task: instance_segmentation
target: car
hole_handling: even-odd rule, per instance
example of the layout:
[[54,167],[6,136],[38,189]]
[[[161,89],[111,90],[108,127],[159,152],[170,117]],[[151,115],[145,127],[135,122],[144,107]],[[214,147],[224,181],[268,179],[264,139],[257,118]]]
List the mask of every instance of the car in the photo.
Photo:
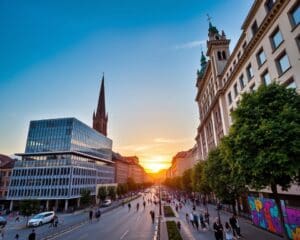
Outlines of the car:
[[42,224],[48,223],[54,218],[55,214],[54,210],[49,212],[43,212],[36,215],[29,220],[27,224],[28,227],[34,227],[44,225]]
[[3,227],[7,224],[7,222],[5,218],[1,216],[0,217],[0,226]]
[[108,199],[104,201],[101,206],[103,207],[107,207],[111,205],[112,203],[113,202],[109,199]]

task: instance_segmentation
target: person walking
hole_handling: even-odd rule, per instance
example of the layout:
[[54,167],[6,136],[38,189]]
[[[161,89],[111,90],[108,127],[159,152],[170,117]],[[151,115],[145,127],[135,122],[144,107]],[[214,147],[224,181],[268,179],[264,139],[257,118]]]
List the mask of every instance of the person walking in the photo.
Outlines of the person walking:
[[177,221],[177,227],[180,232],[181,229],[181,225],[180,221]]
[[36,240],[36,234],[34,228],[30,234],[29,233],[28,240]]
[[143,204],[144,209],[145,209],[146,203],[146,201],[144,201]]
[[97,216],[95,216],[97,220],[98,221],[99,221],[101,216],[101,212],[100,209],[98,209],[95,214]]
[[152,221],[152,224],[154,224],[155,218],[155,214],[154,210],[151,210],[150,213]]
[[215,239],[218,240],[223,240],[223,225],[221,223],[219,218],[216,218],[216,219],[213,225],[214,235],[215,233]]
[[198,232],[199,228],[199,220],[197,215],[194,211],[193,216],[193,218],[194,224]]
[[193,227],[194,228],[195,228],[194,219],[193,213],[190,213],[189,215],[189,219]]
[[93,212],[92,208],[89,212],[89,222],[92,223],[93,217]]
[[237,218],[236,214],[233,214],[231,218],[230,217],[229,222],[233,231],[233,235],[238,238],[242,237],[241,236],[239,223]]
[[201,213],[200,212],[199,216],[201,228],[202,230],[206,230],[206,226],[204,220],[203,214]]
[[19,234],[18,233],[16,234],[14,239],[17,240],[19,240]]
[[189,215],[190,214],[186,213],[186,221],[189,225]]
[[131,208],[131,204],[129,203],[128,203],[128,210],[129,212]]
[[228,240],[232,240],[234,239],[233,232],[233,231],[229,223],[227,221],[225,224],[225,239]]
[[136,211],[140,210],[139,209],[139,203],[137,203],[136,206]]
[[204,215],[205,221],[207,224],[209,228],[210,221],[209,220],[209,216],[210,216],[207,210]]

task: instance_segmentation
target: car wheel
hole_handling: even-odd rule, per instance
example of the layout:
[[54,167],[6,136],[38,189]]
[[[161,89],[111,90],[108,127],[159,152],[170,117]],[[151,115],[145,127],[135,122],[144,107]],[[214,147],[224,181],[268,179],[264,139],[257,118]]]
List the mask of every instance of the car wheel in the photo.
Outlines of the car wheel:
[[39,226],[40,226],[44,223],[42,222],[43,221],[39,222]]

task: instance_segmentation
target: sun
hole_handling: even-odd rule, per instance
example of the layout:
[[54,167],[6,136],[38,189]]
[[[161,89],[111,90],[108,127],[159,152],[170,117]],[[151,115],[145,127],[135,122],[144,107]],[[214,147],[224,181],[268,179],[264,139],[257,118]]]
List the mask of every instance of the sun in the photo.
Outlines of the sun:
[[169,161],[164,158],[166,157],[160,156],[151,156],[153,157],[146,158],[141,161],[141,163],[145,169],[147,173],[156,173],[163,169],[167,169],[170,165],[170,163]]

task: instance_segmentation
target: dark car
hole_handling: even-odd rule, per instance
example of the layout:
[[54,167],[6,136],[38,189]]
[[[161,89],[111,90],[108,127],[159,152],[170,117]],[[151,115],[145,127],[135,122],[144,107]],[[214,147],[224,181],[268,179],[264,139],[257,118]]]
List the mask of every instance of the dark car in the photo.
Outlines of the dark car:
[[7,223],[6,219],[4,217],[0,216],[0,226],[5,226]]

